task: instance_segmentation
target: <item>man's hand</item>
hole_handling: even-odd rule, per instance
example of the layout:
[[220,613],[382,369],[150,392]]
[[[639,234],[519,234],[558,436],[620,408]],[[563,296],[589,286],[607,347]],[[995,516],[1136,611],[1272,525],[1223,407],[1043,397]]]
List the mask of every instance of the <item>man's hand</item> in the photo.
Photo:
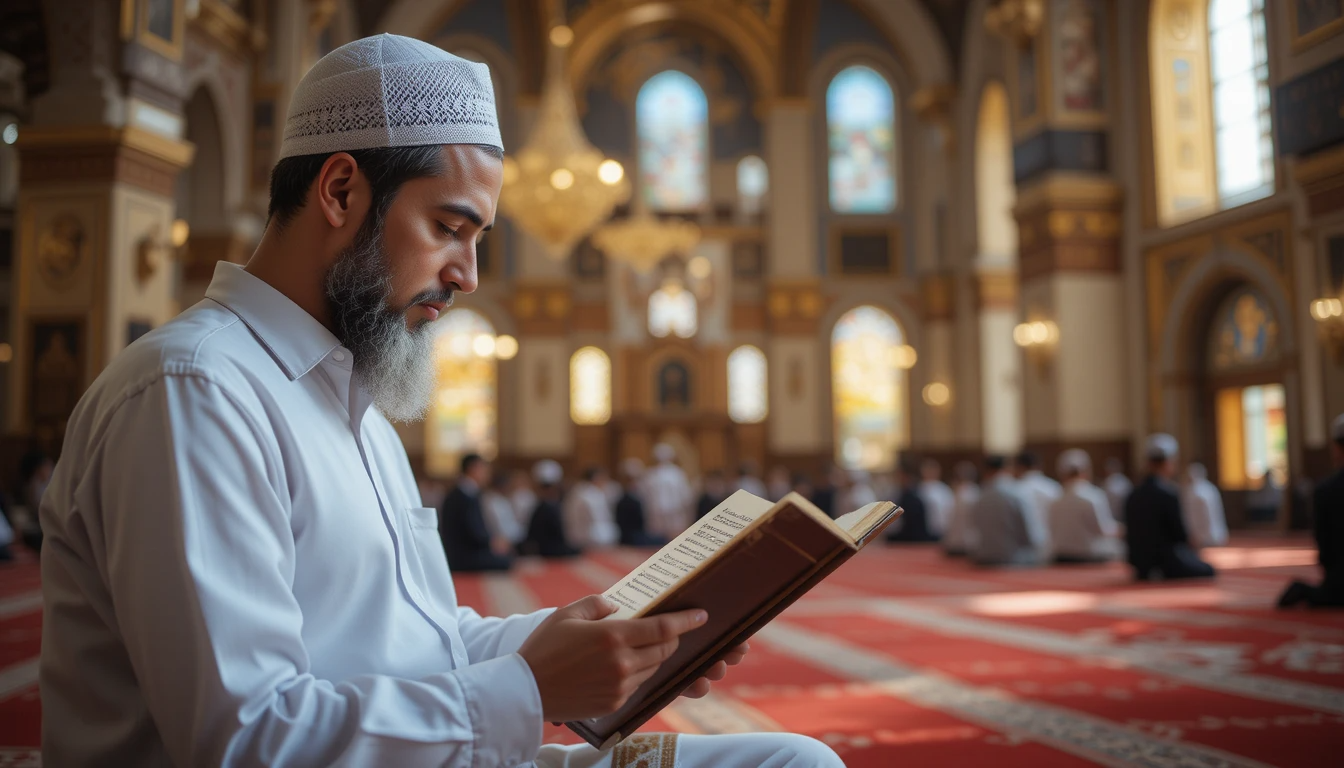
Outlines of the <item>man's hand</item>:
[[690,610],[631,620],[598,621],[617,610],[617,606],[601,596],[593,594],[558,610],[539,625],[520,648],[519,653],[531,668],[540,694],[544,719],[553,722],[571,721],[607,715],[619,709],[629,697],[676,649],[681,635],[703,625],[707,618],[703,611]]
[[722,660],[709,669],[705,674],[682,693],[681,697],[692,698],[701,698],[710,692],[712,683],[724,679],[729,666],[737,665],[744,658],[750,647],[748,642],[744,642],[732,651]]

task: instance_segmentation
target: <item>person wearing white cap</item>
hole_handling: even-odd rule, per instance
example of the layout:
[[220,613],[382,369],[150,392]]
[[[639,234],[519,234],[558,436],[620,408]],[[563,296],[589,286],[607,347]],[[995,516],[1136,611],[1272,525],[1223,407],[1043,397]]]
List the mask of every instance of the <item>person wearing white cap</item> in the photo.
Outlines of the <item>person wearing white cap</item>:
[[965,556],[971,548],[974,532],[970,519],[971,509],[980,497],[980,487],[978,481],[978,471],[972,462],[962,461],[954,467],[952,491],[954,500],[951,514],[941,544],[945,554],[951,557]]
[[927,510],[927,525],[930,532],[935,538],[941,539],[948,530],[956,502],[952,489],[941,480],[942,466],[936,459],[926,458],[919,464],[920,478],[918,492]]
[[1178,489],[1174,483],[1179,446],[1173,436],[1158,432],[1147,439],[1145,449],[1150,474],[1128,496],[1125,507],[1126,541],[1128,560],[1139,580],[1211,577],[1215,575],[1213,567],[1200,559],[1190,545],[1182,516]]
[[1221,494],[1217,486],[1207,479],[1207,470],[1201,462],[1191,462],[1184,471],[1180,499],[1183,518],[1192,547],[1199,548],[1224,545],[1229,540]]
[[[43,707],[42,761],[48,765],[348,765],[517,766],[610,765],[612,753],[543,744],[543,723],[608,715],[666,658],[677,636],[704,624],[703,611],[687,610],[634,621],[600,621],[617,607],[596,594],[558,610],[490,619],[458,604],[432,509],[423,506],[406,454],[390,421],[413,421],[426,412],[434,391],[433,324],[456,296],[477,286],[476,244],[493,225],[503,176],[502,147],[488,69],[418,40],[382,34],[344,45],[316,62],[293,92],[272,184],[268,224],[248,265],[218,264],[205,299],[118,354],[80,400],[69,419],[62,456],[42,502],[43,643],[38,677]],[[662,758],[683,766],[721,764],[840,765],[833,752],[803,736],[683,737],[664,742]],[[727,669],[719,664],[688,691],[701,696]]]
[[1091,482],[1092,463],[1088,453],[1080,449],[1069,449],[1060,454],[1057,461],[1057,472],[1064,481],[1062,495],[1051,504],[1048,511],[1051,545],[1055,561],[1063,563],[1081,563],[1100,562],[1114,559],[1120,555],[1119,529],[1112,516],[1105,492]]
[[619,543],[619,530],[614,519],[612,506],[605,491],[606,471],[599,467],[591,467],[584,472],[583,479],[572,487],[566,496],[563,506],[564,531],[566,540],[579,549],[598,548],[609,548]]
[[1302,581],[1293,581],[1280,597],[1278,603],[1280,608],[1289,608],[1300,604],[1310,607],[1344,607],[1344,414],[1339,414],[1332,423],[1329,449],[1334,471],[1329,477],[1319,483],[1313,492],[1312,505],[1314,536],[1318,547],[1319,561],[1324,577],[1319,585],[1312,585]]
[[655,534],[670,539],[681,533],[689,523],[695,498],[686,472],[675,463],[676,450],[668,443],[660,443],[654,446],[653,453],[656,465],[646,471],[641,481],[640,489],[649,530]]

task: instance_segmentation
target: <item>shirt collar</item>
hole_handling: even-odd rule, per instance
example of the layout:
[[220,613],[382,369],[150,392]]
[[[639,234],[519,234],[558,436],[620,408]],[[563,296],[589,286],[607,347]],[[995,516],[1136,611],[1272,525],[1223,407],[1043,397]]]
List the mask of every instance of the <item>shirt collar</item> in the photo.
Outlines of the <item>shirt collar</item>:
[[205,295],[234,312],[248,326],[293,381],[302,377],[341,344],[330,331],[307,312],[266,282],[249,273],[240,265],[219,261]]

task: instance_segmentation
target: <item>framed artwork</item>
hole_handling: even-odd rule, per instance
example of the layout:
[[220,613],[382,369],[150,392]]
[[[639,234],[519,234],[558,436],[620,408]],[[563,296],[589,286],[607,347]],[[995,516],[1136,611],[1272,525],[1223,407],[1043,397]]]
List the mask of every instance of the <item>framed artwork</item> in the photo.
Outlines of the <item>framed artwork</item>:
[[1095,113],[1105,111],[1106,52],[1103,31],[1106,27],[1105,6],[1101,0],[1054,0],[1052,7],[1056,21],[1051,60],[1056,86],[1053,90],[1057,110],[1066,113]]
[[1288,0],[1292,14],[1293,50],[1299,51],[1317,44],[1339,33],[1344,27],[1344,0]]
[[33,434],[46,446],[54,446],[64,434],[67,421],[84,390],[83,383],[86,349],[83,318],[33,318],[29,323],[28,414],[32,421]]
[[138,44],[175,61],[180,61],[182,57],[185,29],[185,19],[184,0],[122,0],[122,34],[125,39],[132,39]]
[[1039,96],[1036,47],[1034,42],[1017,51],[1018,63],[1017,81],[1018,109],[1020,118],[1027,119],[1036,116],[1039,108]]
[[683,411],[691,408],[692,403],[690,370],[685,363],[679,360],[671,360],[660,366],[657,377],[657,402],[661,411]]
[[754,240],[740,240],[734,242],[732,248],[732,270],[734,278],[757,279],[762,277],[765,271],[764,258],[764,246],[762,242]]

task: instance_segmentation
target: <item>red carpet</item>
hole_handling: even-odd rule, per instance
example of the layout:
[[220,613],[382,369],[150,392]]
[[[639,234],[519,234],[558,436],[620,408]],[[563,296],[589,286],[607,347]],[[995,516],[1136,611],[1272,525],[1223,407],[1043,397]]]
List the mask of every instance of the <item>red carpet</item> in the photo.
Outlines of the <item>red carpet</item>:
[[[1207,553],[1223,571],[1215,582],[1136,586],[1119,565],[996,572],[977,570],[926,548],[873,549],[851,562],[757,637],[750,657],[706,700],[677,702],[647,728],[702,733],[789,729],[823,739],[853,767],[991,765],[1000,768],[1084,765],[1201,766],[1338,766],[1344,746],[1344,613],[1279,612],[1268,607],[1289,577],[1318,578],[1305,539],[1256,539]],[[39,717],[35,660],[39,648],[40,610],[36,562],[30,557],[0,568],[0,766],[38,766]],[[641,553],[617,551],[563,564],[528,562],[509,577],[458,577],[459,599],[489,615],[563,603],[604,588],[642,559]],[[566,729],[547,727],[548,740],[575,741]]]

